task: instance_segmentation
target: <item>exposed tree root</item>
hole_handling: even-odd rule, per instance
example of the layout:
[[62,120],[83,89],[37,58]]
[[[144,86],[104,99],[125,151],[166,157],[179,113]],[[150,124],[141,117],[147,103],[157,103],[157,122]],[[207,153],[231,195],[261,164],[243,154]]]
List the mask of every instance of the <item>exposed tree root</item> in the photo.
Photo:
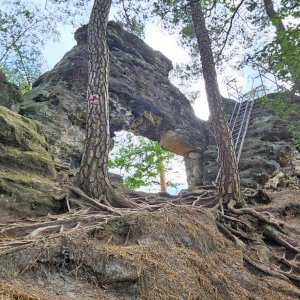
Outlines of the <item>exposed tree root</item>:
[[267,242],[265,246],[270,250],[270,266],[257,261],[248,250],[248,245],[256,242],[263,243],[265,239],[283,247],[287,250],[295,254],[294,259],[300,252],[297,243],[291,240],[280,224],[271,219],[271,215],[266,216],[251,208],[243,208],[235,209],[235,201],[230,201],[228,205],[223,207],[223,203],[216,191],[204,190],[199,190],[192,192],[184,192],[175,197],[165,193],[151,194],[132,192],[127,195],[126,201],[130,203],[129,207],[123,208],[113,207],[102,198],[102,203],[88,196],[81,190],[73,186],[68,186],[69,192],[54,199],[64,202],[67,213],[60,215],[49,215],[43,218],[26,220],[19,223],[0,224],[0,256],[24,249],[44,239],[50,239],[79,230],[90,232],[101,229],[108,221],[120,218],[125,215],[138,213],[144,211],[154,211],[182,205],[189,205],[195,207],[210,207],[217,217],[216,224],[221,232],[243,250],[245,261],[254,268],[265,274],[291,282],[300,283],[300,265],[297,261],[277,256]]
[[296,253],[300,253],[300,252],[299,248],[297,248],[292,245],[281,237],[279,233],[275,231],[272,227],[268,226],[265,226],[264,233],[263,233],[265,237],[272,239],[275,242],[284,247],[288,250],[292,251]]
[[236,202],[235,200],[231,200],[228,204],[228,207],[229,211],[237,215],[250,215],[257,219],[258,220],[264,223],[269,224],[273,226],[279,231],[283,233],[285,233],[285,232],[279,224],[271,220],[269,220],[262,214],[251,208],[242,208],[238,209],[234,208]]
[[276,255],[274,255],[273,254],[272,259],[274,262],[275,263],[282,263],[286,266],[290,268],[292,269],[290,270],[294,270],[299,272],[300,274],[300,264],[296,264],[294,261],[290,261],[288,260],[284,257],[280,257]]
[[81,206],[89,207],[100,210],[104,210],[118,215],[122,215],[118,211],[114,209],[110,206],[106,205],[96,201],[88,196],[80,189],[76,187],[72,186],[68,186],[69,189],[74,193],[81,197],[82,198],[74,199],[69,199],[70,202],[73,202],[80,205]]
[[230,226],[224,225],[224,227],[225,227],[234,235],[240,238],[244,238],[242,239],[250,241],[254,241],[257,239],[253,237],[252,237],[249,235],[240,230],[237,230],[233,228]]
[[275,277],[291,282],[291,280],[295,282],[300,283],[300,276],[295,275],[288,272],[281,271],[280,268],[278,271],[274,271],[270,269],[268,269],[251,259],[246,255],[244,253],[244,258],[247,262],[260,271],[261,271],[271,276]]
[[222,214],[219,214],[220,218],[221,218],[231,221],[239,223],[245,226],[248,230],[252,230],[253,229],[249,226],[250,225],[244,222],[245,221],[240,220],[237,218],[230,216],[223,214],[225,213],[220,213]]
[[[288,260],[284,257],[280,258],[273,253],[274,250],[266,244],[267,249],[270,251],[270,265],[266,265],[261,263],[256,262],[254,258],[250,257],[251,253],[247,251],[247,247],[243,247],[243,240],[250,244],[253,242],[261,243],[265,239],[283,247],[287,251],[294,253],[294,260],[300,252],[299,245],[295,246],[288,240],[290,239],[288,233],[283,229],[282,224],[277,223],[271,219],[272,215],[268,214],[268,217],[251,208],[241,208],[237,209],[233,206],[237,203],[232,199],[227,206],[225,211],[219,213],[217,225],[220,231],[237,245],[244,250],[244,258],[246,262],[256,269],[268,275],[282,279],[295,284],[299,288],[300,278],[299,274],[300,266],[297,262]],[[282,270],[278,264],[285,265],[284,270],[290,268],[288,272]],[[251,216],[251,218],[244,218],[241,220],[239,219],[244,216]],[[292,242],[296,245],[299,241]]]
[[289,278],[283,274],[282,274],[279,272],[273,271],[269,269],[265,268],[265,266],[263,266],[257,262],[256,262],[252,259],[246,255],[244,253],[243,259],[253,267],[262,272],[268,275],[290,282]]
[[218,222],[216,222],[217,226],[222,233],[228,238],[234,242],[236,246],[241,247],[239,248],[243,249],[245,248],[245,244],[229,230],[228,227]]

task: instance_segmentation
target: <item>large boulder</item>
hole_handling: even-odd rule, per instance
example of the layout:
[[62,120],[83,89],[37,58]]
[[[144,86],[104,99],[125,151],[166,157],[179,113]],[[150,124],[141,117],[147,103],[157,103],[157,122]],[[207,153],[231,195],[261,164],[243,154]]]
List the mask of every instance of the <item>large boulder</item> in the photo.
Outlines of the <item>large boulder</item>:
[[[110,81],[109,81],[111,133],[113,137],[115,131],[127,130],[150,139],[160,141],[163,147],[178,154],[184,154],[191,151],[203,151],[206,146],[204,122],[196,118],[190,103],[186,97],[174,86],[169,82],[168,75],[172,67],[171,61],[159,52],[152,49],[136,36],[125,31],[116,22],[109,22],[107,40],[110,51]],[[67,53],[54,69],[44,74],[34,83],[32,91],[25,96],[25,101],[22,105],[20,113],[27,117],[41,121],[47,125],[47,134],[51,148],[51,152],[59,163],[66,163],[73,167],[79,166],[84,138],[87,82],[88,72],[87,26],[83,26],[75,32],[76,46]]]
[[54,209],[54,205],[50,200],[50,194],[56,186],[54,181],[56,174],[53,161],[48,151],[49,147],[43,134],[41,124],[35,121],[31,120],[19,115],[0,105],[0,205],[0,216],[1,222],[17,217],[24,217],[40,215],[44,215]]
[[22,96],[17,86],[13,84],[9,83],[4,73],[0,70],[0,105],[11,109],[15,109],[17,110],[19,105],[22,100]]

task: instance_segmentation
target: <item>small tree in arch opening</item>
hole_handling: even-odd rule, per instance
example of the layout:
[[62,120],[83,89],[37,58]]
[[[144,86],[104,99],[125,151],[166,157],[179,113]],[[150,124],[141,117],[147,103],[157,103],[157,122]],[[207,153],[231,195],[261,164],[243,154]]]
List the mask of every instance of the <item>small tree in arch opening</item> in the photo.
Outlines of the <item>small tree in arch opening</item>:
[[[166,180],[166,167],[175,156],[175,154],[161,148],[158,142],[154,141],[149,141],[144,138],[140,138],[136,141],[132,134],[127,133],[121,147],[119,148],[117,152],[109,161],[109,167],[114,168],[120,168],[130,175],[125,176],[125,185],[131,189],[135,189],[155,183],[159,183],[161,192],[166,192],[168,183]],[[159,176],[159,182],[156,181]]]

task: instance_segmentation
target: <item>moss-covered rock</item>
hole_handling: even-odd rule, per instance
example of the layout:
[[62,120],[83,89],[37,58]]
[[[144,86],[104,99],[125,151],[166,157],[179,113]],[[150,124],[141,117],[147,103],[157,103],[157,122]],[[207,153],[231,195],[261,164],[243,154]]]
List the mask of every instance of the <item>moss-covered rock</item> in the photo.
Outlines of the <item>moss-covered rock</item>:
[[50,200],[51,191],[55,188],[55,180],[56,174],[53,161],[48,151],[48,145],[42,131],[42,127],[38,122],[25,118],[0,105],[0,205],[1,209],[0,216],[1,222],[16,217],[22,217],[42,215],[45,214],[54,208],[54,204]]

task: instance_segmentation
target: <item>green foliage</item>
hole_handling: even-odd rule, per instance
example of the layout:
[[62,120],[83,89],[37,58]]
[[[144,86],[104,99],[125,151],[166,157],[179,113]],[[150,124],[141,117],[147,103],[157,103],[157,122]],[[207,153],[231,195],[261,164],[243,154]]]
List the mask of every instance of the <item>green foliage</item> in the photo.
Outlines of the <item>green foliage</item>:
[[[267,97],[262,97],[260,100],[260,104],[264,106],[264,107],[268,107],[272,109],[278,116],[282,118],[286,118],[291,117],[292,119],[297,118],[299,117],[300,113],[300,104],[290,103],[289,99],[292,97],[291,93],[287,92],[278,95],[273,99],[271,99]],[[294,145],[297,149],[299,152],[300,148],[300,121],[296,120],[297,121],[293,120],[289,122],[288,128],[292,134],[293,138]]]
[[150,0],[141,1],[129,0],[113,0],[113,4],[118,8],[117,13],[117,17],[114,19],[120,24],[128,31],[142,38],[146,37],[145,36],[145,25],[150,16],[149,11],[149,4]]
[[[300,77],[300,32],[299,25],[292,21],[299,16],[300,12],[299,0],[285,0],[274,2],[277,11],[271,20],[266,12],[263,1],[256,1],[252,0],[242,1],[238,1],[220,0],[216,1],[210,0],[200,1],[206,13],[206,21],[217,67],[221,70],[230,64],[233,68],[242,69],[246,66],[259,66],[261,72],[275,75],[279,80],[294,84]],[[199,57],[197,45],[189,7],[187,1],[179,0],[174,1],[164,0],[154,1],[152,13],[161,17],[166,28],[171,31],[176,31],[174,28],[178,27],[178,31],[181,36],[180,44],[185,48],[190,50],[191,61],[184,67],[182,67],[183,71],[178,73],[184,80],[199,77],[201,70],[199,66]],[[279,32],[275,31],[275,27],[281,22],[287,24],[283,31]]]
[[291,132],[293,137],[294,143],[294,145],[299,152],[300,150],[300,121],[294,121],[289,125],[289,129]]
[[41,52],[44,41],[50,35],[55,33],[53,25],[49,21],[49,17],[35,5],[22,1],[4,0],[0,7],[0,62],[1,66],[12,82],[23,87],[25,81],[29,86],[40,74],[41,66],[44,64]]
[[125,185],[130,188],[134,189],[151,184],[164,169],[164,165],[170,161],[176,155],[163,149],[159,146],[158,142],[149,141],[144,138],[139,138],[137,143],[134,139],[134,136],[127,133],[124,144],[118,149],[118,153],[109,160],[109,168],[119,168],[130,174],[125,179]]
[[144,38],[145,37],[144,33],[145,27],[145,23],[134,16],[132,18],[128,19],[116,18],[116,21],[129,32],[134,34],[140,37],[140,38]]
[[258,62],[268,64],[271,68],[274,73],[281,79],[285,81],[294,81],[298,78],[300,78],[300,26],[298,26],[293,28],[289,27],[277,34],[273,41],[267,44],[262,50],[260,54],[256,58]]
[[23,91],[26,91],[42,72],[40,71],[45,71],[45,64],[42,53],[44,45],[49,39],[58,40],[59,34],[57,28],[59,24],[73,24],[77,26],[88,20],[87,16],[90,11],[85,9],[90,0],[50,0],[46,1],[24,0],[2,0],[0,6],[0,63],[1,67],[11,71],[10,81],[20,86]]
[[260,100],[260,104],[266,107],[270,107],[279,117],[286,118],[290,116],[299,116],[300,112],[300,105],[291,103],[288,101],[292,95],[288,92],[284,92],[286,93],[281,93],[276,96],[275,98],[271,99],[267,97],[262,97]]
[[[31,90],[32,86],[31,82],[28,82],[22,78],[21,79],[20,73],[17,73],[17,74],[7,68],[0,65],[0,69],[2,70],[6,77],[8,81],[18,86],[22,94],[26,94],[27,92]],[[37,74],[39,73],[37,69]],[[34,74],[33,77],[31,78],[34,78]],[[28,71],[30,71],[29,69]]]
[[31,208],[32,210],[36,210],[38,207],[38,203],[36,202],[32,202],[31,204]]

